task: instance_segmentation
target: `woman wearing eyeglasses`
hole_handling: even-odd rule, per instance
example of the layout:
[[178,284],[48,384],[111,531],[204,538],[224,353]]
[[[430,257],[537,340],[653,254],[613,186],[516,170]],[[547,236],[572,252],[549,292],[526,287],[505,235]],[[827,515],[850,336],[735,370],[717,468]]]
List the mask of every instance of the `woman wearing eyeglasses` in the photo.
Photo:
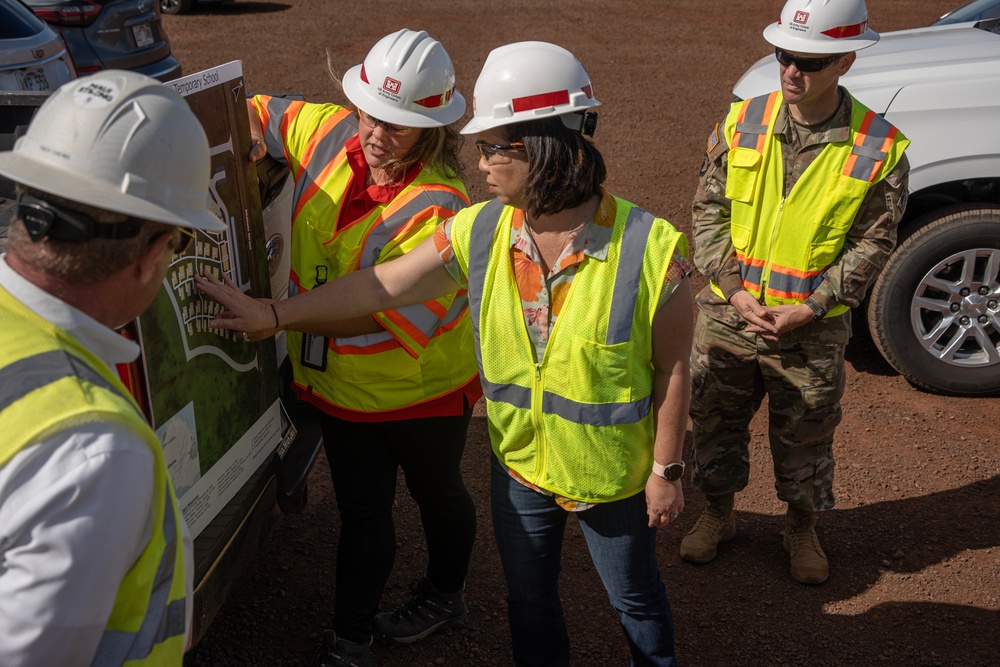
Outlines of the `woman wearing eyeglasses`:
[[[398,469],[402,467],[409,491],[419,507],[428,546],[427,574],[415,587],[413,600],[385,620],[387,638],[408,644],[440,628],[461,623],[467,615],[462,593],[476,528],[475,508],[461,478],[460,465],[472,408],[480,395],[465,291],[455,286],[414,305],[382,308],[375,315],[311,327],[289,328],[288,347],[297,395],[322,411],[322,431],[340,513],[333,628],[336,636],[326,637],[326,665],[374,665],[370,648],[372,622],[393,564],[396,540],[391,515]],[[378,41],[361,64],[350,69],[342,79],[342,89],[356,109],[261,96],[249,100],[254,161],[267,153],[288,165],[295,180],[292,237],[292,292],[305,295],[329,280],[403,256],[430,236],[437,224],[469,204],[466,190],[460,179],[459,134],[452,124],[462,116],[467,105],[455,88],[453,64],[441,44],[425,32],[402,29]],[[272,320],[269,330],[257,332],[254,338],[271,335],[286,324]]]
[[[586,136],[594,134],[596,101],[587,72],[571,53],[550,43],[524,42],[500,47],[490,54],[476,84],[475,115],[462,134],[476,134],[480,168],[495,199],[463,210],[439,226],[433,238],[398,261],[359,273],[276,305],[280,321],[296,329],[344,319],[390,304],[396,306],[467,287],[492,440],[492,513],[494,533],[506,580],[514,662],[518,665],[567,665],[571,652],[558,589],[563,535],[568,517],[577,516],[594,563],[625,633],[634,665],[675,665],[672,615],[656,560],[656,529],[670,524],[683,511],[682,454],[690,389],[688,368],[693,316],[685,238],[667,222],[605,191],[604,158]],[[252,332],[268,327],[271,309],[205,276],[198,284],[229,309],[213,325]]]

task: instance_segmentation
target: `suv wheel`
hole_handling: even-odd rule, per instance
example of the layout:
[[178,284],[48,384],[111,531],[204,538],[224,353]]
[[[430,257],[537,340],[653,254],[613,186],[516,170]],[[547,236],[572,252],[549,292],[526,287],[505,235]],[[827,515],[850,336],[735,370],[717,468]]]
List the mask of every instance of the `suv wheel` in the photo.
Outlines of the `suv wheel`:
[[167,14],[178,14],[190,12],[196,0],[158,0],[161,12]]
[[976,204],[951,207],[934,212],[913,223],[914,232],[901,241],[872,290],[868,318],[873,339],[887,361],[909,381],[919,387],[948,394],[975,395],[1000,392],[1000,207]]

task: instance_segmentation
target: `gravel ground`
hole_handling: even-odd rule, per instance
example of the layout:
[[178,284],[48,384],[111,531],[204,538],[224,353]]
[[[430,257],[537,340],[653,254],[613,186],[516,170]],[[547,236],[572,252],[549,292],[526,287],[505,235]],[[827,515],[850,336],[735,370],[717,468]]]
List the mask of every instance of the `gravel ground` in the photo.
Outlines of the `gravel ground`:
[[[1000,440],[996,428],[997,400],[941,397],[915,390],[891,370],[861,337],[849,347],[845,419],[837,436],[837,508],[821,517],[820,535],[831,561],[832,575],[824,586],[806,587],[791,581],[781,541],[783,506],[774,498],[764,420],[755,420],[751,486],[737,499],[739,534],[710,565],[692,566],[676,555],[680,539],[703,509],[703,500],[686,486],[688,509],[677,523],[661,532],[659,559],[674,609],[679,659],[687,666],[779,665],[784,666],[924,665],[977,666],[996,664],[996,637],[1000,628],[1000,534],[996,508],[1000,499]],[[480,4],[421,2],[338,3],[328,0],[242,1],[164,18],[176,55],[188,73],[240,58],[250,91],[299,92],[311,100],[343,101],[326,74],[326,57],[341,72],[360,61],[378,38],[401,27],[423,28],[443,41],[456,64],[460,89],[470,98],[475,78],[490,48],[524,38],[558,42],[578,55],[589,71],[603,105],[596,141],[609,162],[609,189],[690,230],[689,206],[707,133],[723,115],[740,72],[769,50],[759,31],[779,14],[781,1],[715,0],[661,3],[651,1],[540,3],[518,0]],[[326,461],[322,459],[312,473],[310,503],[303,515],[283,516],[254,567],[242,580],[201,643],[187,656],[186,666],[310,665],[332,606],[337,517]],[[510,663],[503,582],[492,538],[488,507],[488,443],[481,405],[471,427],[464,465],[465,477],[479,509],[480,529],[466,593],[471,612],[466,626],[405,649],[376,648],[381,665],[505,665]],[[627,649],[575,522],[571,522],[564,550],[563,596],[576,665],[627,665]],[[425,550],[415,507],[403,490],[397,502],[398,558],[383,604],[389,609],[406,599],[408,584],[423,572]],[[954,5],[933,0],[870,0],[870,24],[881,31],[926,25]],[[468,180],[473,201],[485,198],[478,173],[470,169]],[[467,164],[474,165],[473,147],[466,146]]]

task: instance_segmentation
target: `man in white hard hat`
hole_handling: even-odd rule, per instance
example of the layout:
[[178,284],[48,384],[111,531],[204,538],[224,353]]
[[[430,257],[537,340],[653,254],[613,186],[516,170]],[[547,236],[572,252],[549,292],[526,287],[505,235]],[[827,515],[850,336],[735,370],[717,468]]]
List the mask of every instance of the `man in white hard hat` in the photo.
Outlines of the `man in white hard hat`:
[[693,208],[696,265],[711,281],[698,297],[699,309],[692,360],[692,416],[694,439],[694,487],[708,498],[705,512],[681,543],[681,557],[701,564],[715,558],[719,544],[735,537],[734,496],[749,483],[749,423],[765,395],[769,398],[769,434],[778,498],[787,504],[783,546],[790,555],[792,577],[801,583],[818,584],[828,579],[829,566],[815,530],[817,512],[833,507],[833,435],[841,416],[840,401],[845,387],[844,352],[851,330],[851,309],[859,305],[895,245],[897,224],[905,206],[908,166],[904,151],[909,142],[896,128],[857,101],[838,82],[856,60],[856,51],[877,43],[879,36],[867,26],[867,8],[862,0],[788,0],[777,22],[765,28],[764,38],[773,45],[780,67],[780,91],[733,104],[726,119],[712,130]]
[[181,664],[190,624],[191,545],[163,459],[160,443],[112,368],[136,359],[140,348],[113,330],[142,314],[159,289],[173,254],[183,248],[196,230],[219,231],[224,226],[209,209],[210,152],[202,126],[182,98],[159,82],[137,73],[109,70],[67,83],[48,98],[12,151],[0,154],[0,174],[17,182],[18,202],[5,253],[0,258],[0,514],[0,665],[58,665]]

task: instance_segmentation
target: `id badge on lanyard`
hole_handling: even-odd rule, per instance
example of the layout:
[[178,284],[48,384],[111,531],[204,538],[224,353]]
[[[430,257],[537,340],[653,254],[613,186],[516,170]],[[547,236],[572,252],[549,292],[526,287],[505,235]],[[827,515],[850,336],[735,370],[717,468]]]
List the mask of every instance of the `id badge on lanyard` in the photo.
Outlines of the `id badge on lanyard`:
[[[303,367],[325,372],[327,365],[327,355],[329,347],[329,338],[321,335],[305,333],[302,340],[301,363]],[[323,284],[327,281],[327,266],[316,266],[316,286]]]

